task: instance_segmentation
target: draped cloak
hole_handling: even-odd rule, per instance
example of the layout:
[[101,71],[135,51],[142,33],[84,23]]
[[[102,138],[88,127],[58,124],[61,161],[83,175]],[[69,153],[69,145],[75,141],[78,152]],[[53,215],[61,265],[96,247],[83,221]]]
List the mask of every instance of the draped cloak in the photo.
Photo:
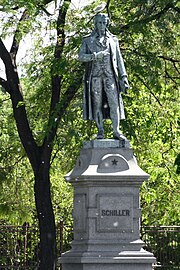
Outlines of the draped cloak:
[[[92,60],[89,60],[87,56],[89,56],[96,52],[95,47],[95,42],[98,34],[94,31],[88,36],[84,37],[82,45],[80,49],[79,58],[80,61],[85,62],[84,86],[83,101],[83,118],[86,120],[94,120],[93,111],[93,102],[91,92],[92,86],[91,88],[92,70]],[[125,119],[125,116],[123,102],[121,94],[123,92],[125,92],[125,87],[122,80],[122,76],[127,76],[125,68],[123,59],[120,51],[117,37],[113,35],[108,31],[106,33],[106,37],[109,39],[110,53],[111,60],[114,76],[116,83],[118,93],[119,101],[120,120]],[[105,92],[103,94],[102,107],[103,119],[107,119],[110,118],[110,115],[108,103]]]

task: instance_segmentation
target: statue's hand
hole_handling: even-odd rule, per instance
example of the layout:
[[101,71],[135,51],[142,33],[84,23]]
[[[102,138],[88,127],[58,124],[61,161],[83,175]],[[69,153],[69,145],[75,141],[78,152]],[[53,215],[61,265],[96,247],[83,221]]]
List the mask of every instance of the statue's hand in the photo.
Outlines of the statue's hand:
[[104,56],[111,54],[107,51],[99,51],[101,52],[94,53],[95,59],[96,60],[102,60]]
[[127,94],[127,91],[129,88],[130,87],[128,81],[127,76],[123,76],[121,80],[120,81],[120,91],[123,93]]
[[127,77],[123,77],[122,82],[123,80],[124,87],[126,90],[126,92],[129,88],[129,85]]

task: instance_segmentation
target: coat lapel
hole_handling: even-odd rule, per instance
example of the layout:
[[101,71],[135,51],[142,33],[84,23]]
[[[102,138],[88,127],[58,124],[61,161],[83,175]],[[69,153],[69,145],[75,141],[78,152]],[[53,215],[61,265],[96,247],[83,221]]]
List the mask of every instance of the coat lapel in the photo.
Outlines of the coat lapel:
[[90,52],[93,53],[94,51],[94,44],[96,41],[96,37],[94,36],[90,36],[88,40],[88,41],[87,45]]
[[110,46],[112,55],[113,57],[116,51],[116,44],[112,37],[109,37]]

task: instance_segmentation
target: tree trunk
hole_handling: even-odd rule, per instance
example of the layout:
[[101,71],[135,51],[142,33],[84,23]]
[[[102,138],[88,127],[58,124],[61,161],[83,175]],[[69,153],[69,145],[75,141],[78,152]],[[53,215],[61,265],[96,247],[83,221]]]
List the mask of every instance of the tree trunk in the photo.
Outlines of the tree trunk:
[[[59,110],[57,113],[57,107],[60,101],[61,85],[63,74],[56,74],[52,73],[52,89],[51,104],[49,112],[49,119],[47,131],[43,143],[41,147],[38,146],[33,136],[28,119],[24,99],[21,91],[20,82],[17,70],[16,62],[16,58],[19,47],[19,41],[20,43],[19,35],[21,27],[20,26],[26,19],[28,16],[26,9],[23,13],[16,30],[14,34],[13,43],[9,53],[0,37],[0,57],[4,63],[6,71],[7,80],[0,79],[0,85],[2,85],[10,95],[12,103],[13,111],[16,122],[18,132],[23,146],[26,152],[33,169],[35,179],[34,190],[35,200],[40,233],[40,261],[38,269],[41,270],[54,270],[56,267],[57,252],[56,251],[56,232],[55,221],[51,199],[50,188],[50,162],[52,151],[54,138],[56,134],[61,115]],[[65,34],[64,30],[67,11],[72,0],[67,0],[60,7],[57,22],[57,40],[54,54],[54,58],[59,61],[61,58],[65,42]],[[68,93],[68,97],[73,97],[73,95]],[[71,101],[67,101],[65,106]],[[50,2],[48,0],[44,2]]]
[[55,221],[52,204],[51,200],[50,187],[50,178],[49,173],[50,165],[41,158],[41,162],[37,171],[35,174],[35,180],[34,191],[37,214],[39,223],[40,235],[40,252],[39,257],[40,259],[39,270],[54,270],[56,267],[56,259],[57,254],[56,249],[56,232]]

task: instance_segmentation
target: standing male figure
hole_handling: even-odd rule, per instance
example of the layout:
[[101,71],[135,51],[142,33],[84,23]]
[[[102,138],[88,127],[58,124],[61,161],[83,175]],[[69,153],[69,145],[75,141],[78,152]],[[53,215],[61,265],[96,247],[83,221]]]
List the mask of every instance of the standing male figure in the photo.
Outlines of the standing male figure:
[[86,63],[84,82],[85,85],[84,90],[84,119],[95,120],[98,130],[97,139],[103,139],[104,137],[103,119],[110,118],[112,121],[114,139],[122,139],[123,137],[119,130],[119,126],[120,120],[125,118],[121,92],[125,92],[129,87],[128,81],[123,59],[120,51],[117,37],[113,35],[108,31],[109,19],[107,15],[99,13],[95,16],[94,20],[95,28],[92,33],[84,38],[79,55],[79,60]]

